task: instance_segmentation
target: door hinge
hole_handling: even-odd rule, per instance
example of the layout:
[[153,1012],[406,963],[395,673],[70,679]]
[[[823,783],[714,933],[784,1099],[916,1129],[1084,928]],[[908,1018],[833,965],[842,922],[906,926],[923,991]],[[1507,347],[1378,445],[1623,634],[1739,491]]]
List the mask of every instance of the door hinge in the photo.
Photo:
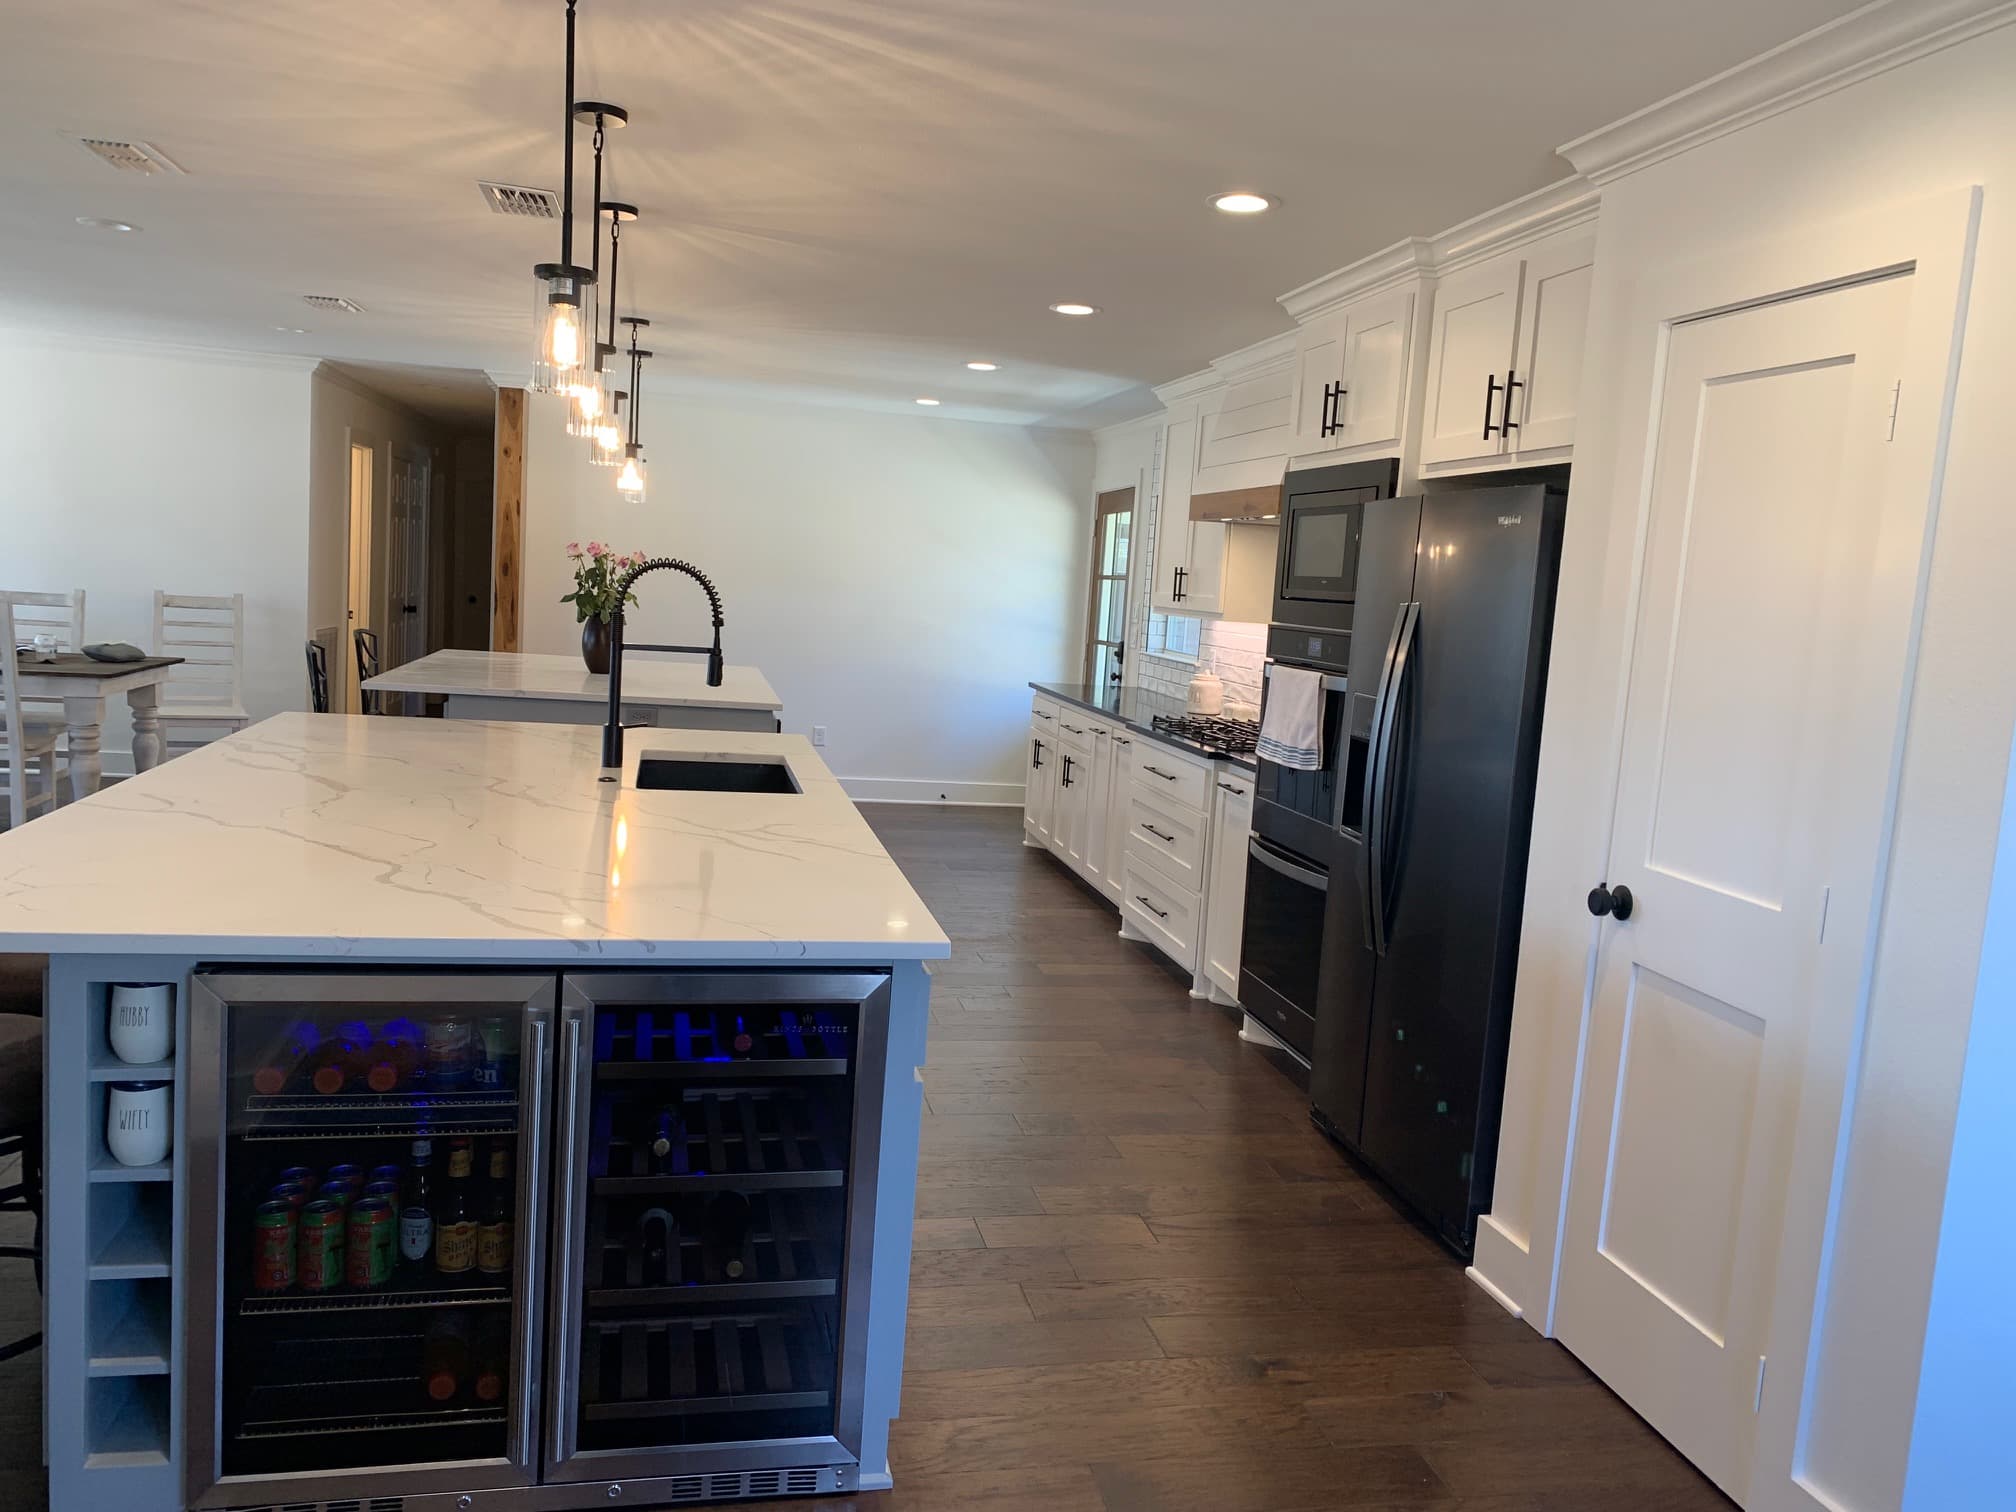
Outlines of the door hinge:
[[1760,1413],[1765,1381],[1767,1357],[1760,1354],[1757,1370],[1755,1393],[1753,1404],[1753,1413]]
[[1885,438],[1886,442],[1894,440],[1901,397],[1901,380],[1897,380],[1893,385],[1889,399]]

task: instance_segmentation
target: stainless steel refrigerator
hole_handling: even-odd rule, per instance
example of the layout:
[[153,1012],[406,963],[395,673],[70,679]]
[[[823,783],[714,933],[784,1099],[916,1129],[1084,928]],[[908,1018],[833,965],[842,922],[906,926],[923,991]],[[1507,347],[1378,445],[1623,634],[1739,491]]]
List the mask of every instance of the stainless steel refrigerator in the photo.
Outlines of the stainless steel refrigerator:
[[1395,498],[1365,505],[1348,676],[1351,738],[1363,744],[1363,778],[1340,798],[1337,855],[1326,903],[1310,1086],[1316,1123],[1363,1159],[1457,1251],[1469,1254],[1479,1213],[1488,1209],[1503,1085],[1543,698],[1566,493],[1554,485],[1523,485]]

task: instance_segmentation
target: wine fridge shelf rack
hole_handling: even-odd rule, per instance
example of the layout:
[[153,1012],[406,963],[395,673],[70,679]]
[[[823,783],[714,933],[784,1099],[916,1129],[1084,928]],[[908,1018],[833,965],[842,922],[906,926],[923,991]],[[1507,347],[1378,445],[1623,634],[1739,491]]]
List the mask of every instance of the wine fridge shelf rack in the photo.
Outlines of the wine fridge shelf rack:
[[777,1315],[743,1317],[648,1319],[589,1323],[583,1343],[581,1383],[584,1416],[591,1421],[755,1411],[785,1411],[824,1407],[832,1400],[828,1387],[834,1372],[832,1341],[811,1319]]
[[598,1079],[617,1080],[677,1075],[682,1079],[747,1076],[846,1075],[852,1050],[850,1027],[833,1015],[782,1008],[746,1012],[685,1008],[638,1009],[601,1015],[596,1024],[596,1072]]
[[[611,1227],[610,1204],[592,1205],[587,1245],[590,1308],[667,1307],[695,1303],[836,1296],[842,1262],[837,1248],[838,1224],[822,1215],[820,1198],[793,1190],[750,1194],[750,1218],[740,1251],[733,1255],[711,1254],[699,1221],[681,1225],[679,1214],[657,1206],[627,1213],[628,1221]],[[726,1267],[736,1260],[742,1265],[741,1277],[729,1277]]]
[[253,1094],[246,1097],[230,1131],[235,1137],[256,1141],[322,1137],[436,1137],[516,1134],[520,1104],[514,1090],[487,1090],[469,1092],[414,1094]]
[[508,1284],[398,1290],[355,1291],[340,1288],[326,1292],[250,1295],[242,1299],[237,1310],[241,1317],[284,1316],[338,1313],[351,1313],[481,1306],[509,1303],[513,1298]]

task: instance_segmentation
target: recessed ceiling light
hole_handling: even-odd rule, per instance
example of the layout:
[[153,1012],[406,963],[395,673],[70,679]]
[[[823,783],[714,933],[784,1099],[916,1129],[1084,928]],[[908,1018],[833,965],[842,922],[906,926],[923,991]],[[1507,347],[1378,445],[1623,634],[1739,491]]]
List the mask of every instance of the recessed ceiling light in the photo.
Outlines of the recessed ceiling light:
[[925,397],[918,397],[914,402],[919,405],[924,406],[939,406],[941,402],[938,398]]
[[971,361],[966,364],[967,369],[980,372],[989,372],[998,370],[998,364],[986,361]]
[[138,232],[141,228],[134,224],[119,220],[89,216],[80,216],[75,218],[77,224],[83,227],[125,233]]
[[1212,195],[1209,202],[1220,212],[1233,215],[1248,215],[1262,213],[1278,205],[1279,201],[1271,196],[1248,190],[1235,190]]
[[1088,316],[1098,313],[1098,306],[1079,302],[1060,302],[1051,304],[1049,308],[1052,312],[1067,316]]

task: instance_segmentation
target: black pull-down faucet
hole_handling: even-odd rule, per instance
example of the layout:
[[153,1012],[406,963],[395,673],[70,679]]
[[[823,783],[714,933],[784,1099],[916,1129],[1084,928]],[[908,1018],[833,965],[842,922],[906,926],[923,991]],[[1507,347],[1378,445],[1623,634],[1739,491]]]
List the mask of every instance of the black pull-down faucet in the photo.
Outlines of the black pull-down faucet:
[[687,561],[654,557],[629,570],[616,585],[616,606],[610,625],[609,702],[603,736],[601,781],[619,782],[624,759],[624,727],[621,721],[621,691],[625,638],[625,606],[632,586],[639,577],[660,569],[674,569],[692,578],[707,595],[711,611],[713,635],[711,646],[638,643],[635,650],[708,655],[707,685],[714,688],[722,685],[724,666],[721,638],[724,619],[720,595],[706,574]]

